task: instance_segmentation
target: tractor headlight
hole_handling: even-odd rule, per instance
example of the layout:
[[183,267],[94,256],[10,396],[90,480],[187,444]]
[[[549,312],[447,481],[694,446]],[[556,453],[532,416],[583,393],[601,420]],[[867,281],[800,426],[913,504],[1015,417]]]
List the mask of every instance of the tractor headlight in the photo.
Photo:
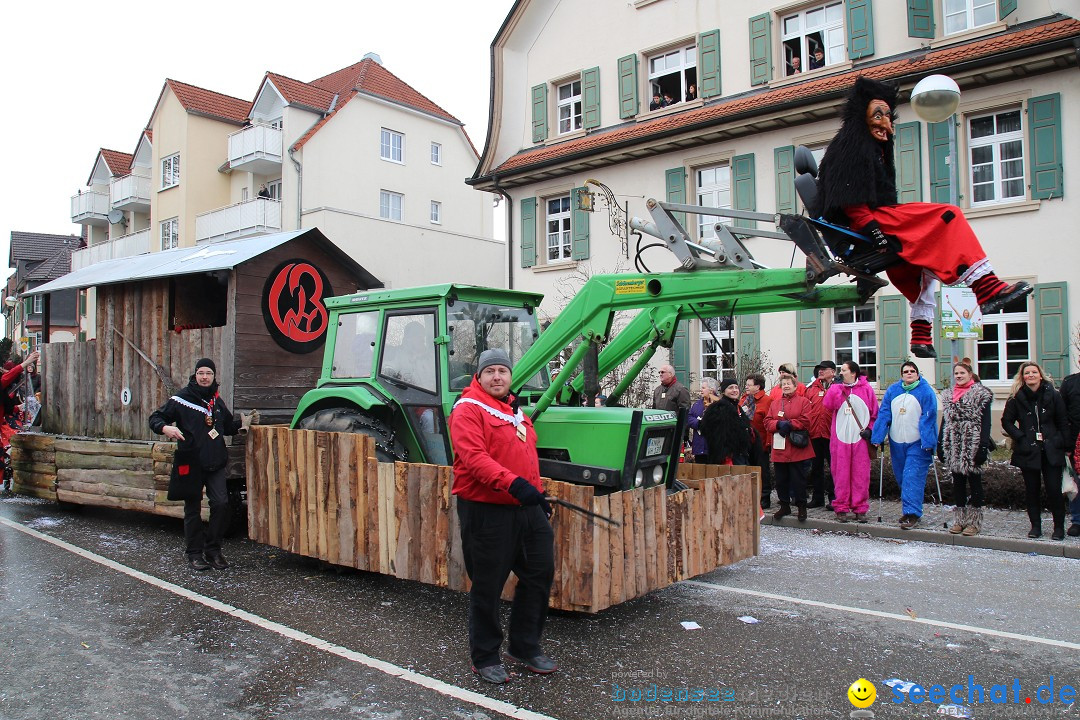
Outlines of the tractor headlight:
[[636,471],[634,481],[634,487],[639,488],[643,485],[644,477],[643,471],[640,469]]
[[657,465],[653,467],[652,476],[653,484],[659,484],[663,481],[664,475],[664,467],[660,465]]

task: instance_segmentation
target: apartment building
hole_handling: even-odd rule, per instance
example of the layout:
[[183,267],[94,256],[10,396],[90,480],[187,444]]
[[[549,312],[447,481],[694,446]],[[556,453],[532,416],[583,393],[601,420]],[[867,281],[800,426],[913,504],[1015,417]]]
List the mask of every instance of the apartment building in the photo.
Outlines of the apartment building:
[[[71,221],[88,227],[88,247],[75,253],[71,268],[79,269],[103,260],[282,231],[316,227],[389,287],[451,281],[499,285],[505,263],[504,244],[493,239],[492,196],[472,191],[460,181],[471,173],[479,157],[460,121],[382,66],[377,56],[370,55],[356,64],[306,83],[270,71],[261,79],[253,99],[237,98],[170,79],[166,80],[132,154],[102,148],[95,160],[86,186],[71,197]],[[94,291],[90,289],[86,330],[94,332]]]
[[[661,0],[585,4],[555,0],[522,0],[514,5],[492,44],[493,73],[490,126],[482,158],[469,184],[478,189],[504,191],[514,202],[507,229],[512,287],[548,294],[543,311],[554,312],[558,285],[577,274],[631,269],[635,246],[610,232],[602,201],[589,213],[580,202],[588,177],[603,181],[632,216],[648,217],[647,198],[769,213],[801,211],[793,182],[793,148],[805,144],[819,157],[839,127],[838,108],[858,74],[898,81],[903,92],[896,146],[902,200],[954,201],[964,209],[1002,279],[1027,279],[1037,287],[1033,296],[983,320],[983,337],[959,342],[957,354],[973,358],[983,379],[1002,395],[1022,359],[1037,358],[1057,379],[1073,369],[1070,362],[1070,318],[1080,318],[1080,288],[1068,289],[1080,266],[1080,248],[1067,237],[1080,208],[1076,175],[1066,168],[1080,165],[1080,76],[1077,72],[1078,4],[1007,0],[819,0],[808,2]],[[733,351],[766,351],[773,364],[796,360],[804,380],[821,358],[856,359],[880,387],[897,378],[899,365],[907,356],[907,303],[891,285],[862,307],[717,318],[688,321],[672,347],[671,358],[683,380],[729,373]],[[963,89],[958,113],[943,123],[922,122],[905,101],[917,80],[936,73],[951,75]],[[746,244],[757,259],[769,267],[801,266],[803,257],[784,241],[751,237]],[[677,261],[661,247],[643,255],[651,269],[671,270]],[[950,357],[918,362],[929,378],[948,378]],[[689,218],[694,238],[711,237],[714,218]],[[938,339],[941,356],[949,356],[950,344]]]

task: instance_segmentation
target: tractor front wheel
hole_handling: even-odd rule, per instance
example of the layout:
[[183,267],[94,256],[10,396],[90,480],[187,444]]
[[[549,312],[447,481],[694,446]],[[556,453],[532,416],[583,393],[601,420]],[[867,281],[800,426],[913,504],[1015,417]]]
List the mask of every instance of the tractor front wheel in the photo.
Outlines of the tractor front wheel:
[[407,452],[394,433],[383,421],[355,408],[343,408],[339,407],[320,410],[302,419],[298,425],[298,429],[320,431],[364,434],[374,438],[376,443],[376,457],[379,462],[406,461]]

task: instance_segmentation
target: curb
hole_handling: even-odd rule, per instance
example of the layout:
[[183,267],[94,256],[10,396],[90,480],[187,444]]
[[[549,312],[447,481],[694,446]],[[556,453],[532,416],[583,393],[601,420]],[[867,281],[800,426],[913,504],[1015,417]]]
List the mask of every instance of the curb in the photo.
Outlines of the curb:
[[1047,540],[1037,540],[980,535],[972,536],[954,535],[941,530],[920,529],[904,530],[894,525],[874,522],[862,523],[848,523],[810,518],[803,522],[786,519],[776,522],[767,511],[766,517],[761,520],[761,525],[807,530],[815,530],[844,533],[852,536],[865,535],[884,538],[923,542],[962,547],[979,548],[1010,552],[1080,559],[1080,544]]

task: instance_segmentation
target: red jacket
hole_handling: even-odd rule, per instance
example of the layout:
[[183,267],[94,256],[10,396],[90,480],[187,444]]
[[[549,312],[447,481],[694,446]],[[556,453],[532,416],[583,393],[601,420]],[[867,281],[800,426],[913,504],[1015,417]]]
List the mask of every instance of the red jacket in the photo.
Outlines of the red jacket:
[[[765,433],[764,423],[764,419],[769,410],[771,400],[768,394],[763,390],[759,390],[752,398],[755,404],[754,414],[750,417],[751,426],[757,434],[761,445],[767,449],[770,445],[771,437]],[[739,404],[741,410],[751,398],[748,394],[744,394]]]
[[[773,403],[777,402],[782,396],[782,387],[778,384],[772,388],[769,393],[770,399]],[[807,390],[806,386],[802,382],[796,381],[796,386],[795,395],[800,396],[805,396]]]
[[15,380],[19,378],[23,371],[23,364],[16,364],[9,370],[5,371],[0,379],[0,387],[6,390]]
[[[514,409],[506,402],[496,399],[486,392],[475,377],[453,409],[448,422],[454,456],[454,475],[452,493],[467,500],[497,504],[519,504],[507,491],[515,477],[523,477],[543,493],[544,488],[540,479],[537,449],[537,438],[531,419],[522,413],[519,417],[526,431],[526,440],[520,440],[515,425],[505,417],[515,415]],[[473,400],[505,416],[499,418],[469,400]]]
[[823,401],[826,390],[819,378],[815,379],[806,392],[805,396],[812,406],[810,428],[810,439],[830,439],[833,412],[825,407]]
[[[812,405],[805,397],[794,395],[790,398],[784,397],[771,403],[768,413],[764,421],[765,429],[772,443],[772,435],[777,432],[778,423],[782,420],[790,421],[793,429],[808,430],[811,420]],[[812,445],[808,445],[802,448],[795,447],[788,437],[783,450],[773,448],[771,455],[772,462],[797,462],[815,457]]]

